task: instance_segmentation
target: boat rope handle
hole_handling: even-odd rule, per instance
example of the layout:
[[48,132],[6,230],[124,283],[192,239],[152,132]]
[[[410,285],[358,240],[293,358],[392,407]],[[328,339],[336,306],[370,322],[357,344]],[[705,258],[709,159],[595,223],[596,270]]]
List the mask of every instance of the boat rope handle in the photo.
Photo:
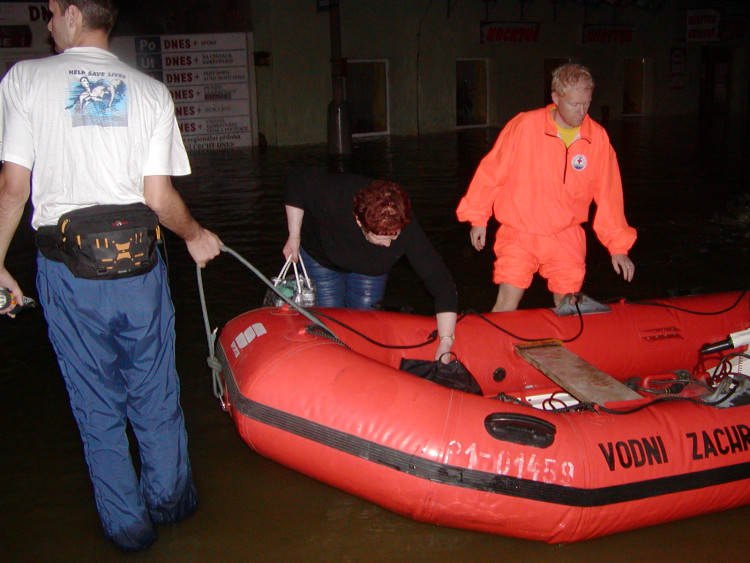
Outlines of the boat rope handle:
[[726,313],[738,306],[748,291],[747,287],[746,289],[743,289],[736,301],[731,305],[723,310],[712,312],[695,311],[667,304],[648,301],[626,301],[626,304],[635,305],[659,307],[671,309],[695,315],[708,316],[713,316]]
[[[530,338],[517,335],[503,328],[485,316],[483,314],[473,310],[469,310],[465,312],[458,318],[457,323],[467,316],[472,315],[479,317],[483,321],[489,324],[496,329],[515,339],[524,342],[536,342],[549,339],[549,337],[539,338]],[[558,339],[560,342],[565,343],[573,342],[579,338],[583,332],[584,328],[583,316],[577,303],[576,305],[577,313],[579,320],[579,329],[576,335],[570,338],[564,339]]]
[[434,342],[438,339],[438,333],[437,329],[431,332],[425,341],[417,344],[407,345],[390,345],[379,342],[373,339],[340,321],[317,310],[315,314],[336,324],[346,329],[370,343],[382,348],[391,349],[412,349],[422,347],[430,344]]
[[[676,310],[689,314],[704,316],[713,316],[726,313],[737,307],[742,301],[749,289],[745,289],[740,294],[735,302],[724,309],[719,311],[709,312],[695,311],[663,303],[644,301],[626,301],[625,303],[629,305],[634,305],[658,307]],[[543,338],[530,338],[517,335],[501,327],[480,313],[474,310],[467,310],[461,314],[457,320],[459,323],[466,315],[473,315],[478,317],[498,330],[517,340],[527,342],[533,342],[547,339],[549,337]],[[578,333],[573,337],[566,339],[560,339],[564,343],[572,342],[580,337],[583,331],[583,315],[576,302],[576,309],[580,324]]]

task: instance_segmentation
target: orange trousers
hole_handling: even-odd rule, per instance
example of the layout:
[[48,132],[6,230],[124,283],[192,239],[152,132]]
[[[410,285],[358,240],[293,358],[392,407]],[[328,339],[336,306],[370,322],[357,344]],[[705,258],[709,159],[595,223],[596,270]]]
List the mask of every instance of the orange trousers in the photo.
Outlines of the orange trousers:
[[536,272],[546,279],[549,292],[560,294],[574,293],[580,291],[585,276],[586,238],[583,228],[578,224],[551,235],[536,235],[521,232],[502,224],[497,232],[494,248],[497,258],[494,264],[494,283],[506,283],[521,289],[528,289]]

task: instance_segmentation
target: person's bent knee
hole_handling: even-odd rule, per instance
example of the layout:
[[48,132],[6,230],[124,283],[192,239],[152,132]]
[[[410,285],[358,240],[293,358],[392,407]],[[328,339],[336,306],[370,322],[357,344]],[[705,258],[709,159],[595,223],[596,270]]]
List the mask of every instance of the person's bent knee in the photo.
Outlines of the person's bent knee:
[[570,264],[563,268],[561,267],[551,271],[539,271],[543,276],[547,277],[547,286],[549,291],[554,294],[566,295],[580,292],[585,278],[586,269],[584,264]]
[[492,312],[504,312],[513,311],[517,309],[526,289],[519,288],[507,283],[500,283],[498,291],[498,296]]
[[562,282],[560,281],[548,280],[548,289],[551,293],[564,296],[564,295],[577,293],[581,290],[583,283],[582,277],[580,280]]

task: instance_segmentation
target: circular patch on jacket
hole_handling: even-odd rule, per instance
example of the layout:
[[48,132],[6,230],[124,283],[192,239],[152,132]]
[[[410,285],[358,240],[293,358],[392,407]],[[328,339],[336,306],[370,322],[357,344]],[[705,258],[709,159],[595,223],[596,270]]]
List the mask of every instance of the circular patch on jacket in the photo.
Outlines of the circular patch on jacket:
[[587,160],[584,154],[581,154],[574,156],[571,162],[572,165],[575,170],[580,171],[584,169],[587,165]]

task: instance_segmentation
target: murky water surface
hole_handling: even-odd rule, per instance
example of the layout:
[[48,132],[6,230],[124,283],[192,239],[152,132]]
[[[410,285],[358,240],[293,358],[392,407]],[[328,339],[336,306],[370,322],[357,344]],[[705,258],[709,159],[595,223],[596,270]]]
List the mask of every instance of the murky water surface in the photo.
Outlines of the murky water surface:
[[[300,475],[257,455],[238,436],[231,420],[213,400],[195,270],[182,243],[169,236],[168,247],[172,293],[177,308],[178,358],[193,467],[202,503],[196,516],[178,526],[160,529],[160,540],[146,552],[127,556],[132,561],[452,561],[503,560],[523,562],[556,561],[748,561],[747,536],[750,507],[561,547],[417,523]],[[615,277],[607,255],[592,235],[589,239],[588,273],[583,291],[602,300],[651,298],[677,293],[742,289],[750,285],[750,202],[748,152],[740,127],[699,132],[696,124],[679,120],[636,120],[611,123],[610,134],[619,157],[625,186],[626,213],[640,235],[631,255],[638,269],[631,285]],[[12,321],[0,318],[0,337],[5,355],[0,370],[0,549],[8,561],[99,561],[126,558],[102,537],[80,442],[41,314],[29,314]],[[398,181],[410,191],[419,220],[455,275],[462,309],[490,310],[497,288],[491,284],[492,250],[476,253],[469,245],[467,226],[456,222],[454,210],[480,160],[495,140],[497,129],[418,137],[357,141],[349,166],[359,172]],[[262,151],[240,150],[192,155],[193,176],[175,181],[197,218],[268,277],[279,272],[286,232],[282,200],[286,173],[290,166],[326,165],[326,146],[287,147]],[[228,254],[220,256],[203,273],[211,326],[221,326],[238,313],[260,305],[265,288],[250,271]],[[392,273],[387,292],[387,304],[412,306],[416,313],[431,314],[431,301],[407,264],[398,264]],[[7,265],[30,295],[35,295],[33,247],[26,219],[12,246]],[[523,307],[546,307],[552,305],[543,283],[536,281],[524,300]]]

